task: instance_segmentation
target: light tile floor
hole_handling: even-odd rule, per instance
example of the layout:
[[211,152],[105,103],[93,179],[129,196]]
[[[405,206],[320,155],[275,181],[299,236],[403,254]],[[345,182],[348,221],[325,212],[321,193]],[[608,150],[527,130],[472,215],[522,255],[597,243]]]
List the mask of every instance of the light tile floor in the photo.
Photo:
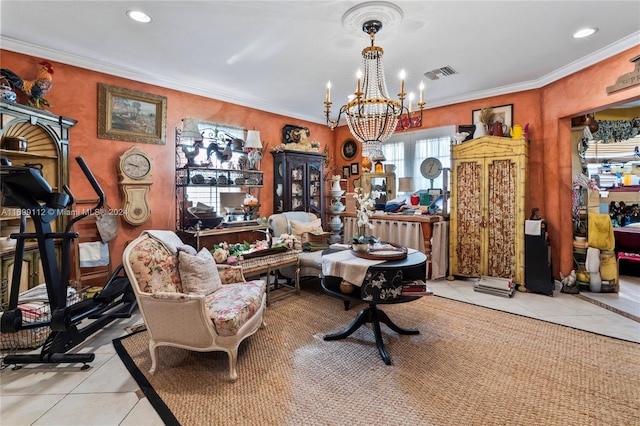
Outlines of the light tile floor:
[[[93,336],[76,350],[80,352],[94,352],[97,356],[91,368],[83,371],[76,365],[25,365],[22,369],[14,370],[10,367],[0,372],[0,422],[3,426],[26,425],[120,425],[125,426],[160,425],[164,424],[142,393],[116,354],[111,340],[126,334],[124,328],[141,322],[141,317],[137,314],[131,318],[114,322]],[[597,333],[640,343],[640,323],[580,298],[559,292],[559,284],[552,297],[538,294],[517,292],[512,298],[507,298],[475,292],[471,281],[459,281],[435,280],[428,283],[436,295],[565,325]],[[640,277],[621,277],[621,293],[598,294],[585,292],[581,294],[625,312],[640,317]]]

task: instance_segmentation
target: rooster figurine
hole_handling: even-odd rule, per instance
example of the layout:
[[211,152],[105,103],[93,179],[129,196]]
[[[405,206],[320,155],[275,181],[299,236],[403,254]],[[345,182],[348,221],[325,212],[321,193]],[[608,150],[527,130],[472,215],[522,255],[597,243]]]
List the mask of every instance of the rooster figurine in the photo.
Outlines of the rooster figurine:
[[36,108],[41,109],[45,106],[50,107],[50,104],[44,97],[50,90],[53,84],[52,79],[54,72],[51,63],[44,61],[39,62],[40,67],[34,80],[25,80],[9,69],[0,69],[0,73],[8,81],[12,88],[20,90],[29,96],[29,105]]
[[187,163],[185,167],[195,167],[199,166],[195,163],[195,158],[198,156],[200,149],[203,145],[201,140],[196,140],[193,145],[182,145],[182,150],[187,160]]

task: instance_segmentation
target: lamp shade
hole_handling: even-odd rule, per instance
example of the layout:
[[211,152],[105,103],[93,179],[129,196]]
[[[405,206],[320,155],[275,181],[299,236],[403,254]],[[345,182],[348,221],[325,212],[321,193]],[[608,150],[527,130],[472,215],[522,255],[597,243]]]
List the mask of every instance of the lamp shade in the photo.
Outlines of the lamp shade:
[[186,140],[202,141],[203,137],[199,129],[197,120],[190,118],[186,118],[182,120],[183,122],[183,127],[180,135],[181,139]]
[[409,192],[413,192],[413,178],[411,177],[402,177],[400,178],[399,179],[399,185],[398,192],[409,193]]
[[262,148],[262,143],[260,137],[260,132],[255,130],[248,130],[247,138],[245,142],[244,147],[246,149],[252,148],[253,149],[258,149]]

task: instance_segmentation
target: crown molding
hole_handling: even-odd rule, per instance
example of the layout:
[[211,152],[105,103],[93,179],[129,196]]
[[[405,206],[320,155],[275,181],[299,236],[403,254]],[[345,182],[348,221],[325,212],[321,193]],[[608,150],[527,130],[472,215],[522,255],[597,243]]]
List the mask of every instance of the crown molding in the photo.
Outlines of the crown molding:
[[[307,116],[294,112],[276,108],[266,99],[249,97],[244,93],[240,94],[219,88],[196,86],[166,78],[162,76],[123,67],[57,50],[23,42],[15,39],[0,36],[0,43],[2,49],[32,56],[46,58],[53,61],[119,77],[205,97],[235,104],[267,112],[320,124],[324,124],[324,117],[318,116]],[[541,77],[534,80],[470,93],[463,95],[446,98],[427,104],[427,108],[439,107],[512,93],[540,88],[638,45],[640,37],[640,30],[622,39]]]
[[540,88],[602,61],[610,57],[637,46],[640,38],[640,30],[618,41],[596,51],[565,66],[553,71],[538,79],[523,82],[470,93],[463,95],[445,98],[435,102],[427,104],[427,108],[441,107],[454,104],[529,90]]
[[[35,57],[46,58],[51,61],[62,63],[93,71],[127,79],[209,98],[285,116],[312,121],[307,118],[295,117],[288,111],[275,111],[272,104],[265,99],[252,97],[218,88],[207,87],[191,85],[184,82],[172,80],[159,75],[140,71],[136,69],[121,67],[105,62],[80,56],[73,54],[28,43],[14,39],[0,36],[0,43],[2,49]],[[315,121],[320,119],[314,116]]]

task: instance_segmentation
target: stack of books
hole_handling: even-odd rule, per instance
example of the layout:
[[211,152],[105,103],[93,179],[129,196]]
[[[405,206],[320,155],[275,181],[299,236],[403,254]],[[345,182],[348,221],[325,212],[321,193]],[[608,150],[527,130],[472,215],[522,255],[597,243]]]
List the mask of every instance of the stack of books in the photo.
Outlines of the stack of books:
[[474,291],[505,297],[512,297],[515,292],[517,286],[509,279],[489,276],[481,276],[481,277],[475,285],[474,283]]
[[424,281],[420,280],[415,280],[411,281],[403,282],[401,296],[424,296],[433,295],[433,292],[429,289]]

